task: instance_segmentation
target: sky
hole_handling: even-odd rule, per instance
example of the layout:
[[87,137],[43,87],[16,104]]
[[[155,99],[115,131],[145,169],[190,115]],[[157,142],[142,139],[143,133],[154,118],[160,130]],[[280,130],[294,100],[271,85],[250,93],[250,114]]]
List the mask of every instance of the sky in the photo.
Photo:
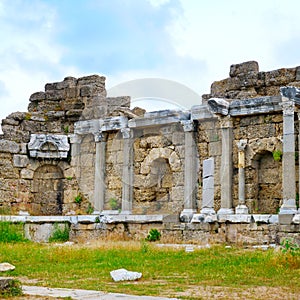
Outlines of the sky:
[[[174,81],[200,95],[189,103],[178,103],[188,108],[193,105],[201,104],[201,94],[209,93],[211,82],[229,77],[230,65],[256,59],[262,71],[268,71],[284,67],[294,67],[300,65],[300,37],[299,22],[300,0],[254,0],[250,1],[236,0],[77,0],[0,0],[0,99],[1,103],[0,120],[15,111],[27,111],[30,95],[35,92],[44,90],[45,83],[61,81],[67,76],[79,77],[93,74],[106,75],[106,85],[108,92],[124,82],[149,78],[153,78]],[[147,90],[143,96],[152,97]]]

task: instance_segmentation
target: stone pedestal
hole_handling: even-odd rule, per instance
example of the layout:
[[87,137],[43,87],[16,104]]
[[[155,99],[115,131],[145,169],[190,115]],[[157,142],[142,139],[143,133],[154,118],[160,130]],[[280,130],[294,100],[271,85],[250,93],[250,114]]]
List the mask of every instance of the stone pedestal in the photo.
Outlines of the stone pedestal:
[[128,128],[122,128],[121,130],[123,138],[123,161],[122,184],[122,205],[121,214],[131,214],[132,210],[133,192],[133,161],[134,157],[133,146],[133,131]]
[[297,212],[295,197],[296,192],[295,177],[295,147],[294,124],[294,102],[290,99],[284,95],[290,96],[289,87],[281,89],[282,97],[283,121],[283,144],[282,167],[283,203],[280,209],[279,214],[293,214]]
[[220,117],[222,144],[221,170],[220,174],[221,192],[221,207],[217,214],[233,214],[234,212],[232,205],[232,170],[233,166],[232,155],[232,142],[233,138],[232,127],[232,122],[229,115],[225,117]]
[[196,211],[196,201],[197,179],[197,153],[195,140],[194,133],[194,126],[193,121],[189,120],[181,121],[185,134],[185,159],[184,182],[184,210],[180,213],[180,218],[182,221],[189,222]]
[[238,158],[239,178],[239,203],[237,207],[235,209],[235,213],[238,214],[248,214],[248,209],[246,205],[245,204],[245,149],[247,144],[247,140],[241,140],[237,143],[238,149]]
[[105,193],[106,189],[105,180],[105,171],[106,165],[105,167],[106,161],[105,162],[106,152],[106,140],[107,134],[101,132],[95,135],[96,149],[95,174],[94,195],[94,209],[101,212],[102,211],[104,207]]

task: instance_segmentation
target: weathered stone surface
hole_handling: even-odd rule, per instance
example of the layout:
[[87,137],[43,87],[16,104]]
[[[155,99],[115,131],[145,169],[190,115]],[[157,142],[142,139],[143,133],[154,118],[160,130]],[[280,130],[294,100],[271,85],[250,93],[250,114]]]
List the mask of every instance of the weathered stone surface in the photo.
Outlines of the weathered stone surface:
[[5,262],[4,263],[0,263],[0,272],[11,271],[15,269],[15,266],[9,263]]
[[29,159],[27,155],[14,155],[13,158],[13,162],[15,167],[26,167],[29,163]]
[[7,140],[0,139],[0,152],[14,153],[18,153],[20,150],[20,146],[16,142]]
[[119,269],[117,270],[111,271],[110,274],[112,278],[115,282],[122,281],[132,281],[140,279],[142,277],[142,273],[136,272],[128,271],[125,269]]
[[257,72],[259,71],[259,67],[257,62],[255,61],[249,61],[239,64],[234,64],[230,66],[230,77],[234,77],[238,75],[247,73],[252,72]]

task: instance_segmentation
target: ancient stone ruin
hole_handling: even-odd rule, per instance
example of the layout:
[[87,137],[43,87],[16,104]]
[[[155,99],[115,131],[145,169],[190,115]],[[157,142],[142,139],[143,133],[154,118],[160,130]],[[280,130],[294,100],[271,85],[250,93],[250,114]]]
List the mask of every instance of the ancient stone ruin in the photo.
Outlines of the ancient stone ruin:
[[29,100],[28,112],[14,112],[2,121],[2,135],[0,141],[0,200],[1,220],[25,221],[30,239],[39,239],[35,235],[44,227],[56,223],[68,223],[71,231],[71,238],[96,238],[109,235],[115,235],[139,238],[147,233],[148,228],[159,228],[165,238],[202,242],[278,243],[284,237],[299,238],[300,227],[299,198],[299,171],[300,67],[264,72],[260,72],[255,61],[230,66],[230,77],[213,83],[210,95],[203,95],[202,100],[188,111],[170,110],[147,112],[139,108],[130,109],[130,96],[106,97],[105,78],[97,75],[79,78],[67,77],[61,82],[46,84],[45,91],[32,94]]

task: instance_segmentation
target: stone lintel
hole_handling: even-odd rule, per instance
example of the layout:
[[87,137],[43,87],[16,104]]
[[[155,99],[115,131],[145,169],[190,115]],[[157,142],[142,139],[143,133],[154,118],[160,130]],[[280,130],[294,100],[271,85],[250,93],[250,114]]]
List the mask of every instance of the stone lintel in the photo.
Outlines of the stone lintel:
[[196,105],[191,108],[191,119],[194,120],[210,120],[216,117],[208,108],[209,107],[205,104],[206,105]]
[[252,223],[253,221],[253,216],[249,214],[225,214],[219,215],[218,213],[218,222],[223,223],[227,222],[232,223]]
[[232,116],[252,115],[255,114],[263,114],[272,112],[281,111],[282,110],[280,104],[281,100],[281,96],[264,96],[266,97],[253,98],[242,100],[234,100],[230,103],[229,108],[229,114]]
[[74,133],[80,135],[81,135],[98,132],[100,129],[100,120],[98,119],[94,119],[92,120],[87,120],[79,121],[74,124]]
[[189,120],[190,118],[190,112],[183,111],[167,110],[162,110],[164,111],[152,112],[146,113],[144,117],[142,118],[135,118],[128,121],[128,126],[131,128],[135,128],[152,127],[160,125],[165,125],[170,124],[177,123],[183,120]]
[[101,131],[112,131],[121,129],[127,127],[128,123],[128,118],[124,116],[120,116],[116,117],[112,117],[103,119],[100,120],[101,126]]

